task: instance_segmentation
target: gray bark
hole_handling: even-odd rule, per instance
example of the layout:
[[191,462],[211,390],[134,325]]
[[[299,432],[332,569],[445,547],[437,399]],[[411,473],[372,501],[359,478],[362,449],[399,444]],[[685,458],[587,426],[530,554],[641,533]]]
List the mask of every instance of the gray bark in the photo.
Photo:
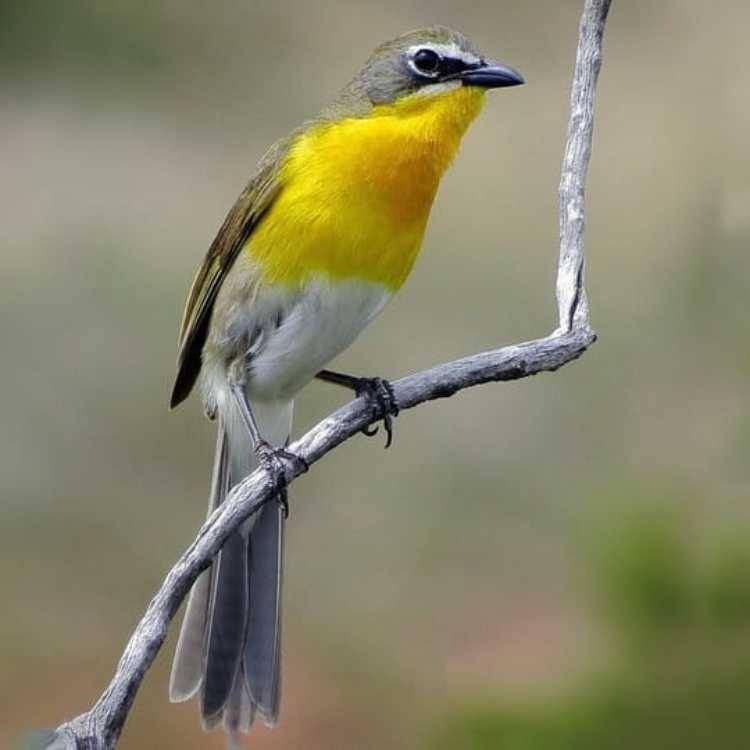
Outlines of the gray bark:
[[[560,242],[557,287],[559,326],[552,334],[543,338],[469,356],[403,378],[392,383],[396,401],[401,412],[432,400],[451,396],[460,390],[487,382],[514,380],[557,369],[582,355],[597,337],[590,327],[588,305],[584,285],[585,182],[591,150],[595,88],[601,63],[601,46],[610,0],[584,0],[572,89],[570,118],[559,191],[560,207]],[[166,577],[129,640],[111,682],[92,708],[62,725],[41,743],[45,748],[108,750],[116,745],[140,685],[164,641],[172,619],[195,579],[210,563],[230,533],[274,495],[278,479],[260,468],[232,489],[226,501],[209,518]],[[371,407],[360,397],[328,416],[288,448],[310,466],[372,422]],[[291,483],[305,469],[303,464],[286,466],[286,482]]]

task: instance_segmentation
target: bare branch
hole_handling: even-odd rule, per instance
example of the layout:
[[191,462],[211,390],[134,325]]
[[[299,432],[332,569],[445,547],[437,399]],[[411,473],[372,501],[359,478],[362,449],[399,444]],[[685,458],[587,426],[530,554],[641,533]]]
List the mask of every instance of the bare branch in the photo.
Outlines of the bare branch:
[[[601,62],[601,42],[611,0],[586,0],[580,26],[578,48],[571,97],[571,112],[560,186],[560,254],[557,284],[559,328],[548,337],[470,356],[392,382],[396,402],[402,411],[435,399],[448,397],[462,389],[493,381],[513,380],[556,369],[579,357],[596,339],[590,328],[584,282],[584,188],[591,148],[595,86]],[[168,574],[129,641],[110,684],[91,710],[60,726],[44,747],[60,749],[108,750],[115,747],[142,680],[166,638],[169,625],[186,594],[202,570],[208,567],[229,534],[276,493],[274,479],[260,468],[233,488],[226,500],[200,529],[196,538]],[[288,448],[311,465],[372,422],[371,406],[361,397],[334,412]],[[287,466],[286,481],[292,482],[302,470],[301,466]]]
[[560,252],[557,283],[559,330],[565,332],[575,326],[589,328],[589,309],[584,285],[585,265],[584,242],[585,218],[585,184],[591,152],[594,117],[595,90],[602,61],[602,38],[611,0],[586,0],[579,28],[579,40],[570,99],[570,113],[567,142],[563,158],[559,193]]

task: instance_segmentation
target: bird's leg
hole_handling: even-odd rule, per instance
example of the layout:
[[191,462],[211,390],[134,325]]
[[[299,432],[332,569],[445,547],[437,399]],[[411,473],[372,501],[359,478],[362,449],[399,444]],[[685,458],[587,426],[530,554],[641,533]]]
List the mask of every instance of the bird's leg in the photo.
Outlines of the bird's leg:
[[306,461],[302,458],[284,448],[278,448],[271,445],[263,438],[247,397],[244,386],[238,383],[233,383],[230,387],[244,424],[248,431],[253,445],[253,449],[260,463],[273,477],[277,490],[276,498],[284,510],[284,518],[288,517],[289,512],[285,463],[301,466],[301,471],[306,472],[309,467]]
[[[322,370],[315,376],[323,381],[336,384],[353,390],[357,396],[364,396],[370,404],[373,414],[373,422],[381,419],[387,436],[385,446],[387,448],[392,444],[393,419],[398,416],[399,409],[392,386],[389,381],[379,377],[366,378],[353,376],[328,370]],[[378,426],[363,428],[362,432],[369,437],[377,434]]]

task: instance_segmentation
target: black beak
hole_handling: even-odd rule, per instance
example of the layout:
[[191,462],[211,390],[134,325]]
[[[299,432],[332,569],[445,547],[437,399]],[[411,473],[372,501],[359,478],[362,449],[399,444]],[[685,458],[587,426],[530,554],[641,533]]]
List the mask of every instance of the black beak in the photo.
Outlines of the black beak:
[[459,77],[464,85],[478,86],[485,88],[495,88],[515,86],[525,83],[523,76],[517,71],[510,67],[493,60],[487,60],[482,62],[480,66],[462,72]]

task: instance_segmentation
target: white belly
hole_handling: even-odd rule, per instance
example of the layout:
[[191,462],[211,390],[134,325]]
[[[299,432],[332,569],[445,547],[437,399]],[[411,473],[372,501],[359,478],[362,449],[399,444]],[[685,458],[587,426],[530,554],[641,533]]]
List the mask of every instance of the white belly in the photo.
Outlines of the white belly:
[[248,384],[249,395],[263,398],[291,397],[312,379],[319,370],[350,345],[371,320],[381,311],[392,293],[382,285],[359,281],[329,281],[321,278],[308,284],[301,295],[283,318],[280,326],[270,333],[255,356],[251,357]]
[[286,295],[277,291],[259,291],[248,310],[242,312],[250,329],[259,316],[264,317],[263,309],[282,309],[278,324],[266,329],[264,335],[251,347],[248,359],[247,391],[251,399],[270,400],[291,398],[314,377],[317,372],[352,343],[355,338],[382,309],[392,294],[386,287],[375,283],[351,280],[331,282],[321,276],[306,285],[302,293],[286,300]]

